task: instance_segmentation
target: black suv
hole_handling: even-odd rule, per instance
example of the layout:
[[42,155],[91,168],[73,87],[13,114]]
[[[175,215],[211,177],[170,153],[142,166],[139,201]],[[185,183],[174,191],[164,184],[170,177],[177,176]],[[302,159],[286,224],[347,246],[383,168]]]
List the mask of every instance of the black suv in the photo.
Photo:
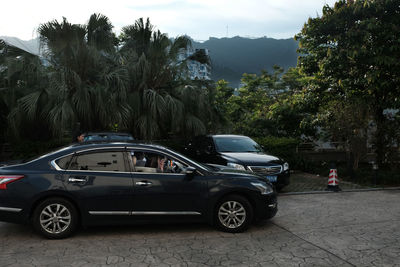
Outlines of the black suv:
[[279,190],[290,183],[290,178],[289,165],[281,159],[267,154],[263,151],[262,147],[249,137],[237,135],[209,135],[205,136],[199,136],[193,139],[185,148],[186,154],[191,157],[201,162],[213,165],[219,165],[220,169],[224,166],[246,171],[250,171],[267,178]]

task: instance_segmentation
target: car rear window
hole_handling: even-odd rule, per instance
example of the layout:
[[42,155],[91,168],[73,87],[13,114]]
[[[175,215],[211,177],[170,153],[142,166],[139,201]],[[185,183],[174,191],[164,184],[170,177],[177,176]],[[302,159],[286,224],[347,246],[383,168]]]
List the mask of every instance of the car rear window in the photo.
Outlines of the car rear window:
[[68,156],[61,158],[57,160],[56,159],[56,164],[62,169],[67,169],[68,165],[70,162],[72,158],[72,155]]
[[82,154],[74,156],[74,157],[69,165],[69,170],[77,170],[100,171],[124,172],[127,171],[125,164],[123,152],[119,151],[108,151],[104,152],[99,152]]

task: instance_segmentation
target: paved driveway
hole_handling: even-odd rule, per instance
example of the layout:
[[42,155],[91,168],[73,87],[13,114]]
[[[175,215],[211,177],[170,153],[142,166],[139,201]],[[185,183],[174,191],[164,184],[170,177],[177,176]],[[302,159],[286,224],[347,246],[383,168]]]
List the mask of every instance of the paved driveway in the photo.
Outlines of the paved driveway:
[[99,227],[82,230],[72,238],[61,240],[45,240],[38,236],[28,227],[4,223],[0,223],[0,266],[101,266],[106,265],[129,266],[294,266],[400,266],[400,191],[375,191],[371,192],[361,192],[280,196],[278,201],[280,210],[275,218],[261,225],[253,226],[247,232],[239,234],[221,233],[206,225],[163,225],[116,227]]

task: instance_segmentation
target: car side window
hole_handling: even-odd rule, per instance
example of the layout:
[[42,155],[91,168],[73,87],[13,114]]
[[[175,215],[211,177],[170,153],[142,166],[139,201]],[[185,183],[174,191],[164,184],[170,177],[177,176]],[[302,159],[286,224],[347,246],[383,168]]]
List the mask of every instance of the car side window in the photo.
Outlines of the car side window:
[[147,152],[135,150],[130,150],[129,152],[134,172],[149,173],[185,173],[187,166],[179,161],[167,156],[160,153],[152,152]]
[[81,154],[74,156],[69,166],[68,170],[79,170],[98,171],[121,172],[126,172],[127,170],[124,159],[124,155],[122,151],[105,151],[101,152],[97,152]]
[[60,168],[64,170],[67,169],[68,166],[72,158],[72,155],[71,155],[64,157],[57,160],[55,162]]

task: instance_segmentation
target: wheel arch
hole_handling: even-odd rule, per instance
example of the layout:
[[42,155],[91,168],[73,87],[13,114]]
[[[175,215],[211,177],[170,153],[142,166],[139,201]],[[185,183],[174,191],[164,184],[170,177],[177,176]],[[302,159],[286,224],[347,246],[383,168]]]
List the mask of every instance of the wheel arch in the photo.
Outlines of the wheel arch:
[[65,199],[71,203],[74,206],[78,213],[78,223],[81,224],[83,216],[82,217],[82,212],[77,202],[72,196],[65,192],[60,190],[54,190],[52,191],[48,191],[44,194],[41,195],[34,200],[33,203],[30,208],[28,215],[28,220],[32,220],[34,212],[37,206],[42,202],[47,199],[52,198],[61,198]]
[[[251,205],[254,213],[256,210],[256,201],[251,197],[251,193],[249,192],[238,190],[229,190],[215,197],[215,198],[210,204],[209,208],[208,219],[209,223],[214,223],[214,215],[216,211],[218,205],[222,200],[223,199],[231,195],[237,195],[242,197],[246,199]],[[253,216],[253,221],[255,217],[256,216]]]

